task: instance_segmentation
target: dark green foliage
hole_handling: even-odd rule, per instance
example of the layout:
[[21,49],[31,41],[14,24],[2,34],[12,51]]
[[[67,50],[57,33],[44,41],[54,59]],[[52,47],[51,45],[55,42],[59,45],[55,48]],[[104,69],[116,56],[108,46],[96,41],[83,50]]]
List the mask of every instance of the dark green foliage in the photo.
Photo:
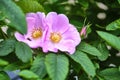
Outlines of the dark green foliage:
[[27,29],[26,28],[26,24],[25,17],[23,13],[19,7],[14,3],[13,4],[12,0],[6,0],[8,1],[4,0],[0,0],[0,11],[2,12],[0,12],[2,15],[3,13],[5,17],[10,20],[10,21],[9,25],[22,33],[26,33]]
[[26,62],[30,61],[31,58],[32,60],[32,51],[28,46],[27,44],[21,42],[17,42],[15,46],[15,51],[16,55],[22,62]]
[[[19,70],[21,71],[17,74],[24,80],[120,80],[120,52],[119,54],[120,48],[120,0],[73,0],[72,2],[68,2],[68,0],[0,0],[0,80],[11,80],[5,71],[10,71]],[[71,55],[66,52],[62,52],[54,53],[50,52],[46,53],[43,53],[41,48],[34,49],[30,48],[26,43],[20,42],[16,40],[14,35],[15,31],[17,31],[23,34],[25,34],[27,30],[27,24],[25,19],[25,15],[30,12],[43,12],[46,14],[53,11],[59,13],[65,14],[68,18],[70,23],[74,25],[77,29],[80,32],[82,28],[86,26],[87,30],[86,35],[82,37],[81,42],[76,48],[76,52],[75,53]],[[8,28],[6,32],[1,29],[1,27],[5,27],[6,25]]]
[[0,79],[3,80],[10,80],[9,76],[4,72],[2,71],[0,71]]
[[0,56],[5,56],[9,54],[14,51],[16,41],[12,39],[7,39],[9,40],[6,40],[0,43]]
[[34,61],[32,65],[30,70],[37,74],[40,78],[43,78],[47,73],[45,65],[45,55],[44,55],[41,54],[37,56]]
[[49,54],[48,54],[45,59],[45,63],[47,71],[49,75],[52,80],[64,80],[66,78],[69,68],[68,69],[69,63],[68,58],[67,57],[63,55]]

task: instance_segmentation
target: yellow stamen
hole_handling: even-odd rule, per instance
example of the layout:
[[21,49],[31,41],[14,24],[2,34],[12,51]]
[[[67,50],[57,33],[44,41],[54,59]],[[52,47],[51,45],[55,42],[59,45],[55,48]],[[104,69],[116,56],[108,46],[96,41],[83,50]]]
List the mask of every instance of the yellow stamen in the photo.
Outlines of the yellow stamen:
[[40,29],[34,29],[32,33],[32,38],[36,39],[42,37],[42,30]]
[[58,43],[61,39],[61,34],[57,33],[51,33],[51,34],[50,38],[53,43]]

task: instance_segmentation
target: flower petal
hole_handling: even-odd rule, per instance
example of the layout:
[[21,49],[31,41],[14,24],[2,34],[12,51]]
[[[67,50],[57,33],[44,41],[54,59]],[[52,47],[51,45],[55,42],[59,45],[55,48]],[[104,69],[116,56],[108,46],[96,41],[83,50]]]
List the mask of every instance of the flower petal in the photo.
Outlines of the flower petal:
[[27,12],[26,17],[31,17],[35,18],[36,17],[36,13],[28,13]]
[[[16,34],[15,32],[15,36],[17,40],[23,42],[27,44],[32,48],[35,48],[42,47],[44,39],[46,34],[47,28],[47,27],[43,25],[46,24],[42,22],[45,21],[45,14],[40,12],[36,12],[38,13],[29,13],[26,15],[27,27],[28,31],[27,29],[27,34],[25,34],[23,35],[17,32]],[[43,36],[37,39],[32,38],[32,32],[36,29],[42,29],[42,32]]]
[[35,18],[31,17],[26,17],[27,25],[27,33],[31,32],[33,30],[35,22]]
[[57,44],[56,43],[56,48],[60,50],[60,51],[69,52],[71,54],[73,54],[75,51],[75,46],[73,41],[71,40],[67,40],[65,41],[61,41],[61,43]]
[[20,41],[24,41],[25,40],[24,36],[17,32],[14,33],[16,34],[14,34],[17,40]]
[[65,31],[62,35],[62,38],[65,40],[73,40],[74,41],[73,45],[74,44],[77,46],[80,42],[81,40],[80,35],[76,28],[72,25],[70,23],[69,28],[66,32]]
[[[35,13],[37,14],[33,13],[28,13],[26,16],[26,18],[28,26],[28,31],[29,33],[29,28],[33,28],[36,27],[34,28],[39,28],[44,29],[44,24],[43,24],[45,20],[44,21],[45,17],[45,14],[40,12]],[[30,29],[30,30],[31,30],[32,29]]]
[[38,42],[37,40],[37,42],[33,40],[32,41],[26,40],[22,41],[27,44],[32,48],[36,48],[40,47],[40,43],[42,46],[41,42]]
[[55,48],[55,44],[50,41],[46,41],[44,44],[43,48],[42,46],[43,52],[53,51],[51,52],[58,52],[58,50],[59,49]]
[[50,28],[52,32],[58,32],[63,33],[68,29],[69,21],[67,17],[63,14],[56,15],[58,14],[54,12],[50,12],[50,14],[49,12],[46,18],[48,25]]
[[37,19],[36,17],[36,22],[35,26],[42,29],[43,31],[45,28],[45,24],[47,24],[43,21],[45,21],[45,14],[40,12],[38,12],[36,13]]
[[28,38],[32,39],[31,34],[32,36],[32,32],[36,29],[41,29],[44,34],[44,29],[45,31],[47,27],[44,25],[47,23],[44,23],[45,19],[45,14],[40,12],[35,13],[37,14],[33,13],[29,13],[25,16],[28,16],[26,18],[27,22],[27,26],[28,30],[26,35],[25,33],[25,37]]
[[[32,48],[35,48],[39,47],[41,42],[40,41],[40,40],[35,41],[35,40],[24,39],[26,38],[21,34],[17,32],[14,34],[17,40],[23,42],[27,44]],[[41,43],[41,45],[42,45],[42,44]]]

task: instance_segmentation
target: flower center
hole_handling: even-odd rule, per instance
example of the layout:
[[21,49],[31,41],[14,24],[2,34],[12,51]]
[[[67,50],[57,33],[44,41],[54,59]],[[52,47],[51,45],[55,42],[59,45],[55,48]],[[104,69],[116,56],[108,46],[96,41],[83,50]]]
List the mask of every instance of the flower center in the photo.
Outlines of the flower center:
[[61,39],[61,34],[57,33],[51,33],[51,34],[50,38],[53,43],[58,43]]
[[42,30],[40,29],[34,29],[32,33],[32,38],[36,39],[42,37]]

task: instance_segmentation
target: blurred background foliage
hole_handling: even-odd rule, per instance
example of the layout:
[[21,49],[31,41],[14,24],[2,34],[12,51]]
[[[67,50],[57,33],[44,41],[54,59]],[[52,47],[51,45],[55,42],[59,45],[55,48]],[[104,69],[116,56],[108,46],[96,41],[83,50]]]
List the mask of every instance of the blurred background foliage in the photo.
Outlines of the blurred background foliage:
[[[65,14],[68,17],[71,24],[75,25],[79,32],[81,31],[82,27],[87,26],[87,24],[91,24],[87,32],[87,37],[81,39],[83,43],[79,46],[78,47],[80,50],[86,53],[90,53],[91,54],[87,54],[89,58],[85,58],[91,60],[95,67],[96,73],[95,77],[92,77],[85,73],[83,69],[82,68],[84,65],[80,68],[80,64],[76,63],[77,62],[76,58],[75,61],[70,59],[70,64],[74,64],[70,68],[74,71],[69,71],[69,73],[66,79],[67,80],[115,80],[119,80],[120,78],[120,67],[119,69],[120,63],[120,52],[119,54],[120,46],[120,42],[119,38],[120,34],[120,0],[11,0],[14,2],[12,3],[8,0],[8,2],[4,0],[0,0],[0,27],[6,26],[10,27],[5,34],[2,29],[1,27],[0,32],[0,37],[1,41],[6,41],[1,43],[0,44],[0,57],[1,55],[0,65],[2,65],[1,70],[2,71],[3,67],[6,66],[3,70],[13,70],[21,68],[21,69],[28,68],[29,68],[30,64],[31,63],[22,63],[25,62],[28,62],[21,58],[19,59],[23,61],[23,62],[20,62],[18,58],[14,59],[10,56],[16,56],[13,51],[15,46],[14,46],[16,41],[11,39],[11,38],[15,38],[13,34],[15,30],[21,31],[19,32],[24,33],[26,32],[26,23],[22,23],[20,22],[25,22],[24,16],[26,13],[33,12],[39,12],[37,11],[48,13],[52,11],[59,13]],[[28,75],[22,75],[27,73],[34,76],[31,78],[35,78],[39,77],[29,71],[25,71],[20,73],[20,76],[29,79]],[[19,45],[25,46],[23,47],[27,48],[29,52],[31,50],[25,44],[17,43],[19,44],[17,47],[20,48],[20,47]],[[46,72],[45,70],[43,77],[45,77],[44,80],[50,80],[49,78],[45,76]],[[103,56],[98,56],[99,52],[95,50],[94,48],[98,49],[102,55]],[[0,71],[0,76],[6,75],[4,74],[6,73]],[[4,80],[9,80],[8,77],[1,79]],[[16,61],[17,62],[13,63],[12,63],[15,59]],[[9,19],[12,23],[9,24]],[[35,61],[35,66],[37,63],[37,61]],[[30,58],[32,56],[26,56]],[[72,59],[75,56],[71,56]],[[21,25],[25,27],[20,27]],[[5,40],[7,39],[10,39],[11,40]],[[86,70],[88,69],[85,69],[86,73],[87,72]],[[35,51],[38,53],[36,49]],[[86,56],[86,55],[85,53],[85,55],[82,56]],[[7,64],[11,63],[10,64],[10,65]],[[22,16],[23,18],[20,17]],[[11,47],[12,44],[12,49]],[[43,57],[42,60],[44,59]]]

